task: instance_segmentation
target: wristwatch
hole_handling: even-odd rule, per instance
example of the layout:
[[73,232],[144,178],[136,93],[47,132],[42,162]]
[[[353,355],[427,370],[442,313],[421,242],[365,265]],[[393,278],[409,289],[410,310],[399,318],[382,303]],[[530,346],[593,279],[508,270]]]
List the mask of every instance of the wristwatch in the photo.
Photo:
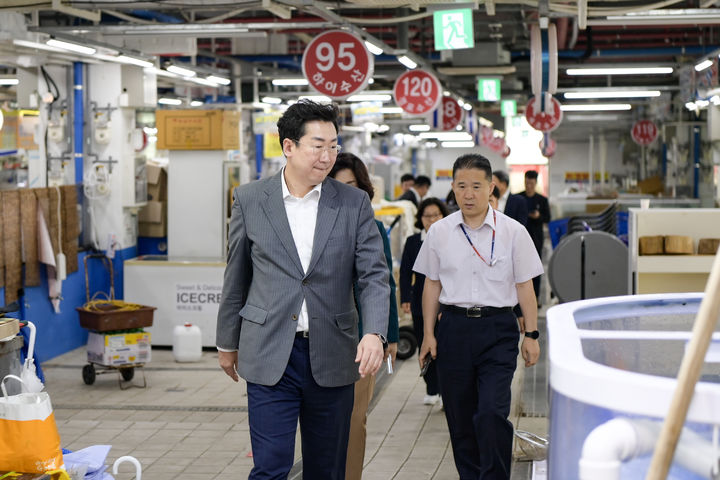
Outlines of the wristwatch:
[[525,332],[525,336],[529,338],[537,340],[539,338],[539,334],[540,335],[538,330],[533,330],[535,331],[529,331]]

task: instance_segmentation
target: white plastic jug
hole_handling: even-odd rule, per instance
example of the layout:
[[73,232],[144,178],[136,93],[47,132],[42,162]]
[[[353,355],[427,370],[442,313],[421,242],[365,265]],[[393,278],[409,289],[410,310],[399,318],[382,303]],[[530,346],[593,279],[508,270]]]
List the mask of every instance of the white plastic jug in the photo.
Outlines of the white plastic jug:
[[201,331],[199,327],[190,323],[186,323],[183,325],[179,325],[174,328],[173,335],[173,355],[176,362],[193,362],[200,361],[202,356],[202,338]]

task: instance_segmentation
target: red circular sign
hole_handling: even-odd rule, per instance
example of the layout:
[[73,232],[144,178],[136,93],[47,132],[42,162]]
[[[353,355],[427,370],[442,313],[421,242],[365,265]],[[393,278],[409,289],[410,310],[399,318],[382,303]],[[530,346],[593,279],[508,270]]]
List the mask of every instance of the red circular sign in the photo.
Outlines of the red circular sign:
[[374,65],[373,57],[367,50],[362,39],[351,33],[340,30],[333,30],[321,34],[313,39],[305,50],[302,59],[302,70],[311,87],[320,93],[334,99],[341,100],[364,89],[373,75]]
[[658,130],[655,124],[649,120],[641,120],[634,123],[632,128],[631,135],[635,142],[640,145],[648,145],[656,139],[658,135]]
[[441,113],[441,126],[442,130],[453,130],[462,121],[463,110],[460,106],[457,101],[450,97],[448,96],[442,98],[440,115]]
[[542,155],[546,157],[551,157],[555,154],[557,146],[556,142],[553,138],[549,137],[549,134],[545,134],[544,139],[540,140],[539,145]]
[[402,74],[396,81],[394,85],[393,92],[396,104],[402,108],[405,112],[416,115],[421,115],[426,114],[436,109],[442,97],[442,88],[438,79],[430,73],[422,70],[411,70]]
[[536,106],[536,97],[531,98],[526,107],[525,115],[528,122],[534,129],[544,132],[548,132],[553,130],[558,127],[561,122],[563,117],[563,113],[561,109],[561,105],[558,100],[548,94],[545,98],[549,98],[549,104],[546,103],[544,112],[540,106],[541,102],[538,100]]

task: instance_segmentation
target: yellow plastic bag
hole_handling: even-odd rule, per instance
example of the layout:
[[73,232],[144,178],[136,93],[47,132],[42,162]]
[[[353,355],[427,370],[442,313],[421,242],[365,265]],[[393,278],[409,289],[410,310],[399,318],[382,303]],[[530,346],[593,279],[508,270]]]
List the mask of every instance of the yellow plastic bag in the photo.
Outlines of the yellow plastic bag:
[[30,473],[41,473],[64,468],[59,436],[49,396],[46,392],[34,393],[24,393],[8,396],[4,381],[10,378],[23,382],[15,375],[7,375],[0,384],[3,395],[0,399],[0,471],[10,471]]

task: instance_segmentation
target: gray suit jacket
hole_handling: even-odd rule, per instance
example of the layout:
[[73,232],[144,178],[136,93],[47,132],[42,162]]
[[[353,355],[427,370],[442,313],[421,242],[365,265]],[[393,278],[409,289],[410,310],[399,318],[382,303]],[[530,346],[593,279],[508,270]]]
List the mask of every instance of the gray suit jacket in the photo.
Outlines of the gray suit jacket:
[[386,333],[389,313],[389,294],[388,271],[381,241],[367,193],[329,178],[322,183],[312,254],[308,270],[304,273],[294,242],[282,198],[281,172],[275,176],[238,187],[235,191],[229,230],[229,250],[217,323],[217,347],[238,350],[238,374],[249,382],[272,386],[280,380],[288,363],[303,299],[308,302],[310,362],[314,379],[321,386],[330,387],[348,385],[358,380],[358,366],[355,362],[358,338],[358,315],[353,294],[353,281],[357,280],[358,300],[363,312],[363,333]]

